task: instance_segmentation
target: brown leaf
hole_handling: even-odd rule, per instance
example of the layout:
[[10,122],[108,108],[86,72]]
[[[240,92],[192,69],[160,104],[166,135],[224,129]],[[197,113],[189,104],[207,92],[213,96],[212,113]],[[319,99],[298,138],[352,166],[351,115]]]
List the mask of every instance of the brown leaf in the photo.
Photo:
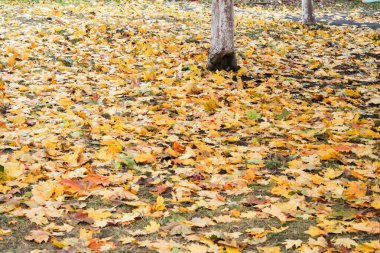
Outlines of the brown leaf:
[[70,215],[70,217],[74,220],[78,222],[85,222],[90,224],[94,223],[94,220],[91,218],[89,216],[87,212],[79,211],[74,214]]

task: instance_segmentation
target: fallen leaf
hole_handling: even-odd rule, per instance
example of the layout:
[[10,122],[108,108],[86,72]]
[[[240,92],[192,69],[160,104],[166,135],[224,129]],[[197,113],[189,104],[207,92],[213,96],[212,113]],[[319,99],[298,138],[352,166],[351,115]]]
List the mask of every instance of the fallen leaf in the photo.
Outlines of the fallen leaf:
[[32,230],[30,234],[31,235],[26,236],[25,239],[31,241],[35,241],[37,243],[47,242],[49,240],[50,234],[48,232],[41,230]]
[[150,234],[158,232],[160,228],[160,224],[155,221],[150,221],[149,225],[145,227],[144,228],[146,232]]

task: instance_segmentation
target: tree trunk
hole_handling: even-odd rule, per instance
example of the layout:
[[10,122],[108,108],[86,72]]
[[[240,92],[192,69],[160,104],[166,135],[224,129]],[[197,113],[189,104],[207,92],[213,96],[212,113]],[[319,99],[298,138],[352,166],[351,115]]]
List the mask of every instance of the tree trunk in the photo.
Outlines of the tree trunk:
[[312,25],[316,24],[316,22],[314,12],[313,0],[302,0],[302,22],[307,25]]
[[212,8],[211,41],[211,47],[209,52],[209,56],[207,66],[208,70],[230,70],[228,69],[236,70],[238,69],[235,51],[234,46],[234,16],[233,9],[234,5],[233,0],[213,0]]

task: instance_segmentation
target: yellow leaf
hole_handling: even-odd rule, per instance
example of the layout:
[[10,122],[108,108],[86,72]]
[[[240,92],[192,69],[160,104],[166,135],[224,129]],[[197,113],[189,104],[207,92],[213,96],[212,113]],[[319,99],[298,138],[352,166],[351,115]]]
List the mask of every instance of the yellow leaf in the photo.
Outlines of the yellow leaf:
[[214,113],[218,107],[218,100],[214,98],[212,98],[210,99],[205,102],[204,103],[204,108],[206,112],[210,113]]
[[155,156],[151,155],[153,154],[147,153],[142,153],[144,154],[139,154],[135,156],[134,155],[134,160],[139,163],[154,163],[155,161]]
[[338,157],[339,153],[334,149],[330,148],[325,148],[327,149],[323,149],[319,150],[318,154],[320,155],[320,159],[323,160],[329,160],[336,159]]
[[95,221],[108,218],[112,216],[112,213],[108,211],[105,209],[101,209],[95,210],[92,208],[88,209],[85,211],[88,213],[88,217],[89,217],[95,220]]
[[150,221],[150,224],[148,226],[144,227],[145,231],[149,233],[149,234],[154,233],[158,231],[159,231],[160,227],[160,224],[155,221]]
[[231,212],[231,216],[236,217],[236,218],[240,217],[241,213],[239,210],[235,209],[231,210],[230,214]]
[[89,230],[87,230],[84,228],[80,228],[80,231],[79,238],[85,241],[87,241],[91,240],[93,235],[93,231]]
[[248,69],[244,67],[242,67],[238,70],[237,75],[240,76],[245,75],[247,73]]
[[53,246],[54,244],[56,247],[61,248],[65,247],[67,245],[63,242],[59,241],[55,239],[52,239]]
[[267,253],[281,253],[281,250],[279,246],[274,246],[276,247],[257,247],[257,248],[260,252]]
[[311,71],[312,70],[317,68],[322,64],[318,61],[314,61],[310,66]]
[[68,154],[61,157],[59,158],[66,162],[68,163],[75,164],[79,161],[78,160],[82,154],[85,148],[84,146],[79,146],[72,148],[74,149],[74,153],[72,154]]
[[216,84],[220,84],[224,82],[224,80],[225,80],[223,76],[222,76],[218,73],[213,75],[214,79],[214,80]]
[[326,235],[327,233],[327,232],[315,226],[309,226],[309,228],[305,233],[310,235],[314,237],[322,235]]
[[353,182],[348,182],[348,188],[344,191],[344,195],[348,198],[346,199],[359,199],[363,198],[366,194],[367,190],[367,186],[366,183],[359,182],[355,182],[355,181]]
[[247,229],[246,232],[250,234],[252,236],[257,238],[261,238],[267,235],[269,233],[263,228],[249,228],[251,229]]
[[369,253],[374,253],[372,252],[378,253],[380,249],[380,241],[378,240],[372,240],[372,241],[361,244],[363,245],[358,245],[355,249],[355,250],[359,250],[360,252]]
[[156,202],[154,206],[154,209],[157,211],[161,211],[165,210],[164,198],[162,196],[158,196]]
[[68,98],[62,98],[58,100],[58,104],[65,108],[67,108],[73,104],[75,103],[70,99]]
[[53,181],[48,181],[44,182],[40,182],[39,184],[34,185],[32,192],[33,196],[33,200],[40,204],[42,204],[46,202],[46,201],[50,199],[54,199],[57,197],[62,195],[64,190],[63,186]]
[[194,39],[197,40],[202,40],[203,38],[202,34],[199,34],[195,36]]
[[345,92],[348,97],[353,98],[359,98],[361,94],[359,94],[361,93],[357,90],[346,89]]
[[108,147],[108,151],[112,153],[112,154],[116,154],[121,152],[123,148],[122,142],[120,140],[114,139],[109,139],[109,138],[102,141],[102,145],[106,145]]
[[294,240],[288,239],[286,240],[284,240],[286,241],[282,243],[284,244],[286,249],[297,248],[298,248],[302,245],[303,241],[299,239],[298,240]]
[[361,134],[365,137],[379,138],[380,136],[380,134],[375,132],[370,129],[366,129],[364,133]]
[[15,179],[22,175],[24,171],[24,165],[20,164],[22,163],[14,162],[8,162],[3,164],[4,168],[4,172],[7,179]]
[[206,246],[194,243],[193,243],[189,245],[188,244],[187,249],[192,253],[207,253],[208,249],[208,247]]
[[271,207],[267,207],[262,210],[264,212],[270,214],[275,217],[279,219],[282,223],[283,222],[287,221],[287,218],[285,214],[281,212],[283,211],[276,206],[274,205],[269,206]]
[[326,169],[326,171],[324,175],[325,178],[333,179],[339,177],[343,172],[344,171],[335,170],[331,168],[327,168],[329,169]]
[[226,253],[240,253],[240,250],[239,249],[234,247],[227,246],[225,247],[226,249]]
[[359,245],[355,242],[355,241],[349,238],[338,238],[334,240],[334,245],[339,246],[344,246],[344,247],[349,249],[350,248],[353,246]]
[[288,162],[288,167],[291,169],[298,169],[302,168],[303,164],[304,163],[300,160],[293,160]]
[[12,231],[10,230],[5,229],[7,230],[5,230],[0,228],[0,235],[7,235],[11,234]]
[[379,197],[375,199],[371,202],[371,206],[376,209],[380,209],[380,198]]
[[241,138],[237,135],[233,135],[226,138],[227,143],[228,142],[231,143],[238,142],[240,139]]
[[52,149],[59,148],[60,144],[60,142],[57,136],[53,135],[50,136],[46,138],[42,141],[42,145],[47,149]]
[[122,237],[118,240],[123,244],[129,244],[137,242],[135,241],[137,240],[133,237],[127,236],[129,237],[123,236],[125,237]]
[[96,158],[103,161],[109,161],[113,159],[114,158],[114,154],[111,152],[108,151],[110,150],[106,147],[101,148],[98,152],[95,152],[95,158]]

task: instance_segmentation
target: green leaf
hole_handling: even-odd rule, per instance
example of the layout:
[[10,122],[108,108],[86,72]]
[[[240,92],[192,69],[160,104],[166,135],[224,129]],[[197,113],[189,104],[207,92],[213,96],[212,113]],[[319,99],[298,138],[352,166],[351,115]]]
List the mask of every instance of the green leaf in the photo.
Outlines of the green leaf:
[[5,169],[3,165],[0,165],[0,180],[5,178]]
[[285,109],[283,109],[281,113],[282,114],[277,115],[276,119],[279,120],[286,120],[290,118],[291,114],[291,112]]
[[136,165],[137,167],[137,165],[133,157],[129,156],[125,156],[127,157],[124,157],[124,161],[123,162],[128,169],[131,169],[135,167]]
[[261,115],[255,110],[251,110],[246,112],[247,118],[249,120],[255,120],[255,121],[261,118]]

